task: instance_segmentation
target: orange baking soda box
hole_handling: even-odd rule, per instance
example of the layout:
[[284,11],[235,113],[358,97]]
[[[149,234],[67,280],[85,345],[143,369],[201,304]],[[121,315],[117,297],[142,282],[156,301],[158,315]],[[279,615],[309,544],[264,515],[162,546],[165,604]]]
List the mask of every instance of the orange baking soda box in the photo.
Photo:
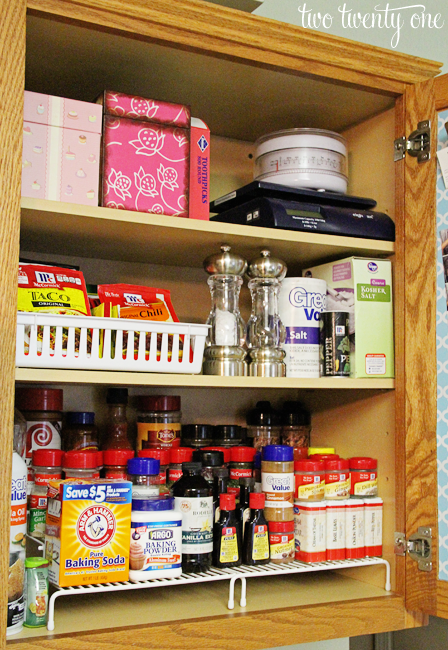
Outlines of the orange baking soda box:
[[130,523],[132,499],[132,482],[109,479],[67,479],[50,481],[48,489],[48,503],[45,538],[45,556],[50,562],[48,574],[50,582],[61,587],[122,581],[127,581],[129,576],[129,553]]

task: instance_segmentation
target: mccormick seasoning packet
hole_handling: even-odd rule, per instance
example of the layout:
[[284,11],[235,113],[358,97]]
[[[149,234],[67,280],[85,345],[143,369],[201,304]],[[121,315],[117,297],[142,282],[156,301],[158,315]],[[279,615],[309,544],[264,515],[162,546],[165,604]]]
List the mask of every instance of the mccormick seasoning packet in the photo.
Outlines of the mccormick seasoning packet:
[[[171,303],[170,291],[164,289],[126,284],[111,284],[107,285],[98,285],[98,294],[101,304],[93,310],[95,316],[113,316],[126,319],[159,321],[164,322],[180,322]],[[137,359],[139,344],[139,332],[134,332],[134,355]],[[127,332],[123,334],[123,359],[127,354]],[[149,354],[151,334],[147,333],[145,345],[148,359]],[[158,358],[160,358],[160,352],[162,336],[160,332],[157,336],[158,342]],[[172,350],[172,340],[169,336],[168,347],[168,357],[171,358]]]
[[20,263],[18,275],[18,311],[25,312],[39,312],[69,315],[90,315],[90,310],[84,278],[81,271],[66,268],[40,264]]

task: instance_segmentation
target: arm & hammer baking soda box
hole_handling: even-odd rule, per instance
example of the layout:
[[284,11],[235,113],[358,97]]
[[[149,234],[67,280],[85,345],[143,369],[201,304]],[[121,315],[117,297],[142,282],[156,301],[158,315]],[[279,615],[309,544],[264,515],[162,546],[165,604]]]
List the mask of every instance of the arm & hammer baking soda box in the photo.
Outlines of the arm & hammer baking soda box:
[[349,311],[350,364],[351,376],[356,378],[373,377],[394,378],[393,306],[392,295],[392,272],[390,260],[351,257],[304,270],[302,276],[322,279],[327,282],[327,311]]
[[70,479],[50,481],[48,489],[48,503],[45,540],[45,556],[49,561],[49,581],[61,587],[124,581],[128,580],[129,572],[129,553],[130,523],[132,500],[132,484],[127,481],[100,479]]

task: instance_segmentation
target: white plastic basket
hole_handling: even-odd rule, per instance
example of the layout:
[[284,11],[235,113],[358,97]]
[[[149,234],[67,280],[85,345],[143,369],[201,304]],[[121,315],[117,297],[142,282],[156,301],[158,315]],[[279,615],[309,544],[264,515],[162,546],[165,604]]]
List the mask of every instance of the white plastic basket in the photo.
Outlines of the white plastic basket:
[[[20,367],[107,370],[143,372],[199,374],[201,371],[205,341],[209,326],[197,324],[180,323],[110,318],[67,316],[48,314],[19,312],[17,319],[16,365]],[[123,359],[123,339],[126,335],[130,343]],[[139,342],[134,347],[134,340]]]

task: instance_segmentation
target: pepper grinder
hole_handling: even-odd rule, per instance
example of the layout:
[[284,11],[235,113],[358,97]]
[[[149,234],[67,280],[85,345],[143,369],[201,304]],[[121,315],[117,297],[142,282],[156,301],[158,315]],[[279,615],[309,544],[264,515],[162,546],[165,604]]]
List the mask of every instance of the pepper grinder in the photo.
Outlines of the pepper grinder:
[[240,314],[239,307],[239,296],[244,274],[247,268],[247,261],[239,255],[230,252],[231,248],[227,245],[222,245],[220,253],[211,255],[204,260],[203,267],[210,276],[207,281],[211,293],[212,307],[206,324],[211,326],[206,341],[206,346],[204,354],[203,373],[207,375],[234,376],[243,376],[247,374],[247,365],[245,361],[246,352],[244,348],[245,342],[245,324]]
[[249,375],[253,376],[286,377],[286,366],[284,362],[285,352],[281,346],[285,339],[285,330],[278,313],[278,295],[282,280],[286,274],[287,268],[284,262],[271,256],[269,250],[261,250],[261,256],[250,262],[247,275],[251,278],[248,285],[251,293],[252,303],[252,310],[247,329],[247,336],[250,360]]

